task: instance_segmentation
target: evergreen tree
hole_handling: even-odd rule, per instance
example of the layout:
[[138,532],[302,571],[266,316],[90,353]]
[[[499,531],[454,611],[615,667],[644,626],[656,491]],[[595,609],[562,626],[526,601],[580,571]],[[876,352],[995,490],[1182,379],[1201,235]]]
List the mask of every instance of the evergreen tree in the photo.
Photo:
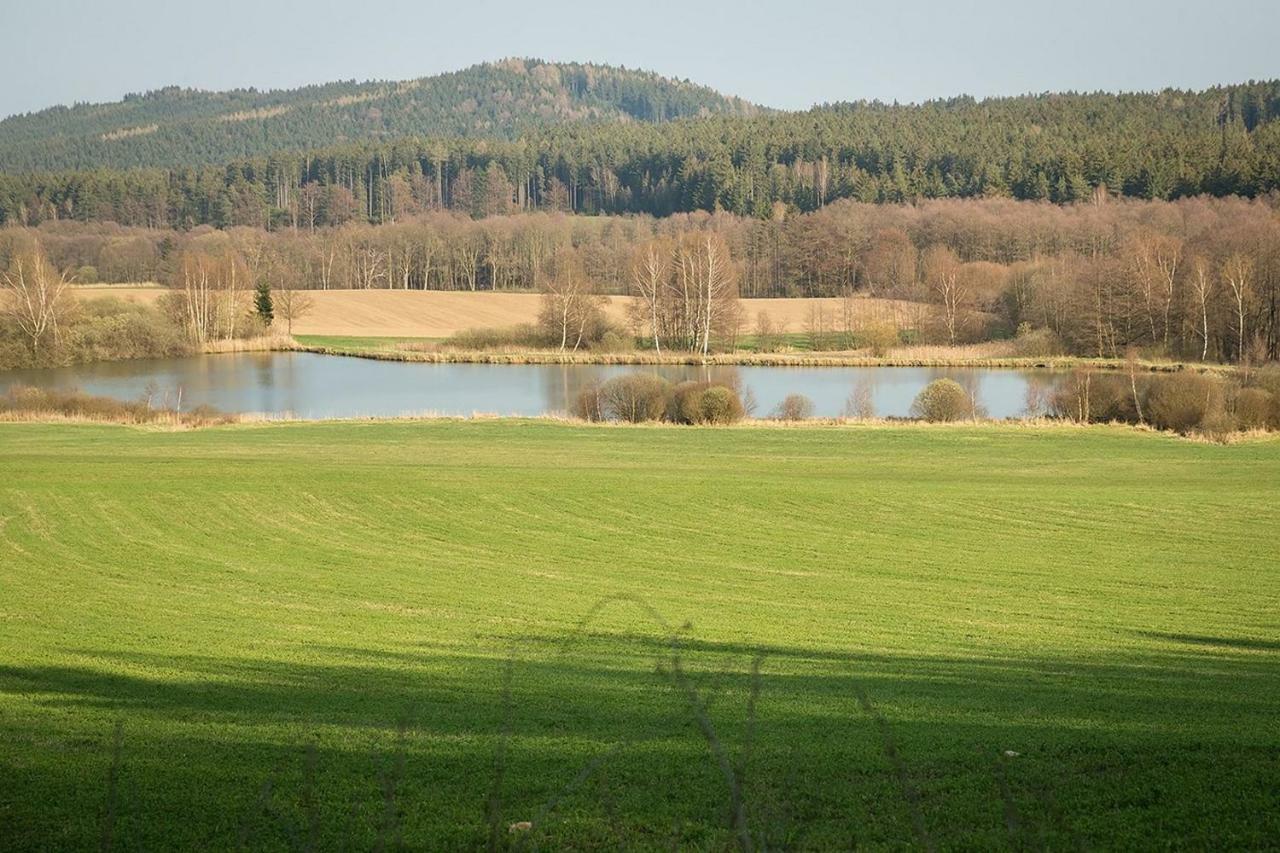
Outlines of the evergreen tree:
[[266,326],[270,326],[274,317],[274,307],[269,282],[264,278],[257,284],[255,296],[255,310]]

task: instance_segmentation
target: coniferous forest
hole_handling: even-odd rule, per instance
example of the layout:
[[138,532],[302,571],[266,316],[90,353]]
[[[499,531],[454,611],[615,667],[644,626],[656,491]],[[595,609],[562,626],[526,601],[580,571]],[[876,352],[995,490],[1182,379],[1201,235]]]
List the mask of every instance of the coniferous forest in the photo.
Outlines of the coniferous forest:
[[62,107],[0,121],[0,222],[29,225],[63,219],[185,229],[201,226],[311,227],[358,222],[384,223],[443,208],[475,217],[535,210],[664,216],[679,212],[720,210],[760,218],[776,215],[776,206],[806,213],[843,198],[878,204],[936,198],[1006,197],[1066,204],[1086,200],[1099,190],[1140,199],[1267,194],[1280,186],[1280,81],[1255,82],[1195,92],[1048,94],[980,100],[964,97],[913,105],[866,102],[823,105],[804,112],[772,112],[691,84],[625,69],[512,60],[408,83],[342,83],[285,92],[207,93],[170,89],[129,97],[117,104]]

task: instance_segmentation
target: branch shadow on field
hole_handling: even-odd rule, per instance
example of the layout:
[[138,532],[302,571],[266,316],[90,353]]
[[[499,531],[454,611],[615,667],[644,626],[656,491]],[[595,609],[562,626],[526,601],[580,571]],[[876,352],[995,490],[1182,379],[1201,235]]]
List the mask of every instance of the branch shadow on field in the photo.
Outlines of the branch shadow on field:
[[1196,647],[1213,647],[1225,649],[1256,651],[1280,651],[1280,639],[1266,639],[1254,637],[1230,637],[1148,631],[1139,631],[1137,635],[1145,638]]
[[[577,632],[570,636],[507,636],[474,651],[448,646],[298,647],[281,660],[82,649],[66,653],[77,665],[1,665],[0,697],[20,697],[31,713],[3,717],[11,795],[0,794],[0,808],[12,813],[17,848],[44,846],[56,828],[101,847],[416,847],[844,847],[855,845],[1026,847],[1138,843],[1155,830],[1211,841],[1206,828],[1231,827],[1242,844],[1275,836],[1280,818],[1267,807],[1280,757],[1274,724],[1280,676],[1272,658],[1251,644],[1196,644],[1193,653],[1150,649],[1118,660],[913,656],[709,640],[664,627],[665,634]],[[101,776],[102,786],[84,785],[86,766]]]

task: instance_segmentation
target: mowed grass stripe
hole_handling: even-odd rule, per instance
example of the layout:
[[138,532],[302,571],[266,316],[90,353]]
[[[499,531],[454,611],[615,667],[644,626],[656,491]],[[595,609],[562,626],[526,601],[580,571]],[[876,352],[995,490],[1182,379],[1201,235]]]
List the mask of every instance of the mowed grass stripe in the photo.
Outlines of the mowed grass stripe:
[[[669,638],[631,599],[653,606],[679,634],[680,666],[734,764],[756,843],[807,848],[918,844],[913,815],[864,694],[889,728],[931,841],[945,847],[1142,846],[1155,838],[1195,846],[1263,846],[1278,833],[1273,784],[1280,766],[1280,582],[1274,540],[1280,442],[1218,447],[1120,429],[914,428],[705,429],[578,427],[539,421],[261,424],[176,433],[89,426],[0,425],[0,548],[4,558],[0,629],[0,807],[8,845],[20,849],[93,846],[102,838],[114,724],[124,732],[113,834],[120,848],[295,847],[313,817],[321,846],[374,847],[400,836],[411,848],[483,848],[497,754],[503,752],[498,823],[531,819],[590,763],[595,769],[534,832],[544,848],[722,848],[730,842],[727,789],[672,669]],[[502,700],[508,658],[511,704]]]

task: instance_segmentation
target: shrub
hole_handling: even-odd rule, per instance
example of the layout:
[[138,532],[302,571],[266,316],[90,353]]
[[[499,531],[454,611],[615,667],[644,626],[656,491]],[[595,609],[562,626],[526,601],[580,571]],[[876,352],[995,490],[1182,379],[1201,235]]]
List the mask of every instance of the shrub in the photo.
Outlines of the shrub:
[[603,403],[601,393],[601,383],[597,380],[593,380],[582,387],[578,392],[571,406],[571,415],[586,421],[597,422],[604,419]]
[[633,352],[636,348],[636,341],[633,336],[618,328],[609,328],[601,336],[599,340],[590,344],[592,350],[601,352],[618,353]]
[[68,358],[73,361],[84,362],[138,358],[161,358],[190,354],[191,347],[184,332],[154,308],[111,298],[84,301],[80,316],[67,335]]
[[915,399],[910,410],[911,416],[930,422],[949,422],[972,418],[975,414],[975,407],[969,393],[957,382],[951,379],[944,378],[931,381]]
[[157,308],[111,297],[76,301],[59,323],[59,334],[42,347],[38,358],[30,349],[28,340],[11,317],[0,316],[0,369],[23,367],[56,366],[88,362],[142,358],[160,358],[190,354],[192,348],[182,328]]
[[783,330],[775,325],[767,311],[761,311],[757,314],[755,333],[755,351],[760,352],[773,352],[778,349]]
[[1251,372],[1251,386],[1260,388],[1269,392],[1275,397],[1280,397],[1280,365],[1270,365]]
[[[20,329],[15,321],[0,310],[0,370],[5,370],[32,366],[32,353]],[[3,295],[0,293],[0,309],[3,309]]]
[[887,323],[879,323],[870,325],[857,336],[857,341],[860,346],[870,349],[875,357],[882,357],[887,354],[890,349],[900,343],[900,337],[898,331],[891,325]]
[[866,382],[859,382],[854,387],[847,398],[843,412],[844,417],[858,419],[869,419],[875,417],[875,407],[872,386]]
[[1128,376],[1110,373],[1094,375],[1091,391],[1092,395],[1091,408],[1093,420],[1101,422],[1126,422],[1133,423],[1137,421],[1137,414],[1134,403],[1133,389]]
[[1226,440],[1239,429],[1239,423],[1235,417],[1222,409],[1207,413],[1194,430],[1198,433],[1212,440],[1221,442]]
[[697,423],[700,412],[700,403],[702,394],[710,387],[709,383],[687,380],[677,384],[670,392],[665,416],[667,420],[673,423],[688,424]]
[[666,409],[671,386],[667,380],[652,374],[637,373],[615,377],[604,383],[600,389],[601,411],[604,416],[618,420],[634,423],[661,419]]
[[1251,380],[1251,386],[1265,391],[1270,395],[1269,413],[1267,419],[1267,426],[1271,429],[1280,429],[1280,366],[1273,365],[1254,371]]
[[531,324],[520,324],[508,327],[464,329],[451,335],[444,343],[448,346],[466,350],[486,350],[505,349],[515,347],[534,347],[545,346],[547,342],[541,330]]
[[1274,394],[1261,388],[1247,387],[1238,391],[1235,397],[1234,406],[1236,419],[1242,429],[1266,429],[1276,425],[1271,421],[1276,410]]
[[98,272],[95,266],[87,265],[83,265],[78,268],[74,275],[74,282],[81,284],[94,284],[98,282]]
[[1028,323],[1024,323],[1019,326],[1013,342],[1013,352],[1016,356],[1033,358],[1059,355],[1064,352],[1065,348],[1061,340],[1052,330],[1045,328],[1033,328]]
[[1199,425],[1210,414],[1223,410],[1223,383],[1208,376],[1189,374],[1175,374],[1162,377],[1151,383],[1143,411],[1153,426],[1183,433],[1189,432]]
[[13,385],[0,399],[0,417],[11,420],[47,418],[51,416],[129,424],[164,423],[198,426],[233,422],[238,419],[233,415],[223,415],[213,408],[203,405],[187,412],[152,406],[147,400],[125,401],[107,397],[87,395],[75,390],[67,391]]
[[775,420],[790,421],[806,420],[813,417],[814,411],[814,404],[809,398],[801,394],[790,394],[776,406],[771,415]]
[[725,386],[715,385],[704,390],[700,396],[699,417],[698,423],[721,425],[725,425],[737,422],[744,416],[744,407],[737,393]]
[[1106,422],[1117,421],[1132,422],[1136,420],[1132,394],[1127,377],[1110,374],[1102,374],[1086,369],[1080,369],[1073,372],[1050,396],[1048,407],[1049,413],[1054,417],[1081,422]]

